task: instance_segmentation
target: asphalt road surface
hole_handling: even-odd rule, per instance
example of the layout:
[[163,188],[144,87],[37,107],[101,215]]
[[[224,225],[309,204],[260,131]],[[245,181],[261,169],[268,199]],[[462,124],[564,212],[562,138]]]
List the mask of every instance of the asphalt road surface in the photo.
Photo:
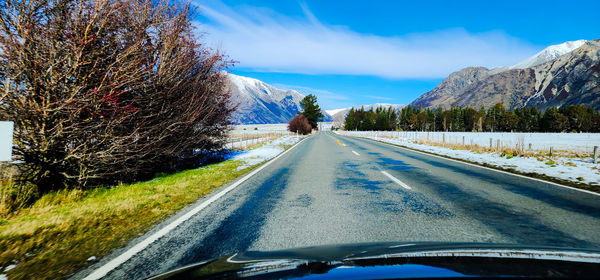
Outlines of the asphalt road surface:
[[[200,261],[248,250],[270,250],[330,244],[389,241],[429,241],[514,243],[532,245],[549,245],[591,248],[600,248],[600,196],[441,158],[361,138],[346,137],[327,132],[322,132],[305,140],[265,168],[117,267],[107,273],[105,279],[140,279]],[[81,279],[129,249],[123,247],[96,264],[74,276]],[[173,217],[147,234],[133,241],[131,246],[162,228],[177,217]]]

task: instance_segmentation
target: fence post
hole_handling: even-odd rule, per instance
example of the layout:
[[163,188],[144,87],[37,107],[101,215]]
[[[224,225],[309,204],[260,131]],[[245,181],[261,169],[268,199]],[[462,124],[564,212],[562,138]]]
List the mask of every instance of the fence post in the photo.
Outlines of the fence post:
[[598,146],[594,146],[593,157],[593,163],[597,163],[598,153]]
[[553,152],[553,148],[551,147],[550,146],[549,152],[549,156],[552,157]]
[[527,150],[532,151],[532,145],[530,142],[528,146],[530,147],[528,147],[529,149]]
[[444,145],[446,141],[445,138],[445,134],[442,134],[442,139],[443,137],[442,141]]
[[489,144],[491,150],[492,147],[492,143],[493,141],[491,137],[490,140],[490,146]]
[[500,149],[500,143],[501,143],[499,138],[498,140],[497,138],[497,149]]
[[462,136],[462,146],[465,146],[465,136]]

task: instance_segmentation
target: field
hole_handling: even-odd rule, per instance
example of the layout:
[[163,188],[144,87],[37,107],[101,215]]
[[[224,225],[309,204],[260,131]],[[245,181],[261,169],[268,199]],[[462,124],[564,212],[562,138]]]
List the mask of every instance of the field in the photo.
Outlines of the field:
[[371,131],[351,132],[356,135],[378,137],[387,137],[400,140],[420,143],[429,142],[442,144],[470,146],[477,146],[497,149],[514,148],[518,148],[525,151],[549,151],[550,147],[555,151],[563,151],[588,154],[593,151],[594,146],[600,146],[600,133],[521,133],[499,132],[404,132],[382,131],[377,132]]
[[283,123],[279,124],[256,124],[234,125],[232,128],[232,134],[247,133],[259,133],[257,134],[268,132],[283,132],[287,131],[287,123]]
[[256,124],[252,125],[239,125],[233,126],[231,131],[230,131],[226,146],[229,149],[240,149],[242,150],[252,148],[269,142],[283,136],[291,135],[295,135],[287,130],[287,124]]
[[[600,134],[589,133],[585,134],[539,133],[472,133],[450,132],[410,132],[372,131],[338,131],[339,134],[368,138],[434,154],[528,175],[586,189],[598,191],[600,184],[600,163],[593,163],[593,147],[600,144]],[[552,154],[549,147],[553,147]],[[492,143],[490,147],[490,138]]]

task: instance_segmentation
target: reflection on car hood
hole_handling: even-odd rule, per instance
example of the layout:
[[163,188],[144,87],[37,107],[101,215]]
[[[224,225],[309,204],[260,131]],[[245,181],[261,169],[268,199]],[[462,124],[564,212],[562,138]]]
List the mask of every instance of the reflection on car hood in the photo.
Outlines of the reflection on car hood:
[[417,242],[419,243],[369,243],[317,246],[267,252],[257,251],[250,251],[192,265],[157,276],[151,279],[228,279],[232,278],[285,279],[297,278],[324,279],[342,278],[363,279],[414,278],[427,278],[486,277],[515,276],[522,277],[593,278],[600,274],[600,251],[587,249],[514,245],[508,244]]

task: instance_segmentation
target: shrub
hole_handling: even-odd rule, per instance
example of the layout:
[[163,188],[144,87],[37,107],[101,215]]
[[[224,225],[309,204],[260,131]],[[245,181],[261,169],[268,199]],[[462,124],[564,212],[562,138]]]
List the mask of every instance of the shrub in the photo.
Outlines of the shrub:
[[229,115],[231,111],[225,78],[221,70],[229,65],[221,54],[212,52],[197,42],[192,26],[192,16],[189,6],[176,1],[96,0],[71,1],[67,0],[47,1],[43,0],[0,0],[0,118],[15,121],[14,156],[23,162],[20,181],[34,183],[42,193],[71,186],[86,186],[147,178],[159,171],[172,171],[182,157],[193,156],[197,150],[219,149],[224,141]]
[[288,130],[292,132],[296,132],[304,135],[309,134],[312,130],[312,128],[307,119],[304,115],[300,114],[299,114],[292,118],[288,124]]

